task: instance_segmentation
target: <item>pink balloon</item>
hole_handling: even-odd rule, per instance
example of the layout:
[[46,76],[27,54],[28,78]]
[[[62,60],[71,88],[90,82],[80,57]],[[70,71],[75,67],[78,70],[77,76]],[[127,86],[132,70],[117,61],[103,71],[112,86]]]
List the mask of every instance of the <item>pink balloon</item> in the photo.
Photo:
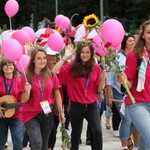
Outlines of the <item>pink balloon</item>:
[[117,45],[119,46],[113,47],[111,46],[112,51],[113,50],[117,50],[116,51],[117,54],[121,49],[121,44]]
[[21,45],[25,45],[26,43],[30,38],[29,34],[24,30],[17,30],[17,31],[13,33],[12,37],[18,41]]
[[53,51],[57,51],[58,52],[62,50],[64,46],[64,41],[61,35],[57,33],[53,33],[55,34],[50,35],[48,39],[48,45]]
[[104,22],[100,31],[103,38],[105,42],[105,43],[109,43],[107,42],[111,43],[112,46],[115,47],[119,45],[122,41],[124,36],[124,29],[122,25],[118,20],[113,19],[109,19]]
[[27,55],[22,55],[19,61],[16,61],[16,66],[18,70],[22,73],[26,72],[26,70],[28,66],[30,61],[30,57]]
[[33,43],[35,40],[35,33],[33,29],[30,27],[26,26],[24,27],[20,30],[24,30],[29,34],[30,38],[30,39]]
[[54,20],[55,24],[57,24],[58,20],[63,17],[65,16],[63,15],[59,14],[61,15],[57,15]]
[[55,20],[57,21],[55,22],[57,26],[61,27],[63,29],[68,29],[71,22],[69,18],[65,16],[61,15],[63,16],[59,16],[59,18]]
[[17,1],[15,0],[8,0],[5,5],[5,11],[8,17],[13,17],[13,16],[17,14],[15,13],[17,13],[19,9],[19,5]]
[[22,46],[21,45],[17,40],[13,39],[9,39],[5,40],[2,44],[2,53],[7,59],[11,60],[16,61],[20,59],[22,54]]
[[92,44],[95,50],[98,54],[102,56],[106,56],[108,52],[106,47],[105,46],[104,42],[102,40],[98,34],[93,38],[93,43]]

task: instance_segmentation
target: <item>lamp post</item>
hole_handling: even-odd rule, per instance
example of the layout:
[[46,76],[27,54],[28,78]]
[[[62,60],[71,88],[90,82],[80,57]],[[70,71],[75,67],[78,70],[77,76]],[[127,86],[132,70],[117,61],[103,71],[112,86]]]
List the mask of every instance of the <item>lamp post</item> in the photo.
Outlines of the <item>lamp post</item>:
[[55,14],[57,17],[58,13],[58,0],[55,0]]
[[100,15],[101,23],[103,23],[103,0],[100,0]]

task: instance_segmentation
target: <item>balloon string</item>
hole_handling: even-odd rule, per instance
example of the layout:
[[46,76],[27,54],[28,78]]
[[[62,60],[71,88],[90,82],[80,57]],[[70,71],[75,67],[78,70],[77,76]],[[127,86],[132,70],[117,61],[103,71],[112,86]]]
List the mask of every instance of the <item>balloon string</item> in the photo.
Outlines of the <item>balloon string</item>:
[[25,71],[21,61],[20,59],[19,62],[21,66],[23,73],[26,81],[27,83],[27,79]]
[[9,17],[10,29],[11,31],[12,29],[11,18],[12,17]]
[[57,30],[59,33],[61,29],[59,26]]

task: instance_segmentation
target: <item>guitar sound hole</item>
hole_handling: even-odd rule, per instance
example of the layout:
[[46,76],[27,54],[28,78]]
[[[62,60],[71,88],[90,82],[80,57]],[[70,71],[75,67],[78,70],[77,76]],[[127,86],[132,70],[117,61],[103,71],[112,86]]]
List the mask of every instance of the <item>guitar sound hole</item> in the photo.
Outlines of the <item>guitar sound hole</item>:
[[7,109],[7,105],[8,104],[4,103],[0,106],[2,107],[6,109]]

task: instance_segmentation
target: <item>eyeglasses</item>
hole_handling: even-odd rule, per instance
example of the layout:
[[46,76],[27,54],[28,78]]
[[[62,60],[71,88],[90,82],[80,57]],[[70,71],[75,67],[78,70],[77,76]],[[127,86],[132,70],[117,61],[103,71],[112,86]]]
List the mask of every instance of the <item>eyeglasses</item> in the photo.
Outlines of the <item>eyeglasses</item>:
[[4,65],[4,67],[13,66],[15,64],[11,63],[8,63]]

